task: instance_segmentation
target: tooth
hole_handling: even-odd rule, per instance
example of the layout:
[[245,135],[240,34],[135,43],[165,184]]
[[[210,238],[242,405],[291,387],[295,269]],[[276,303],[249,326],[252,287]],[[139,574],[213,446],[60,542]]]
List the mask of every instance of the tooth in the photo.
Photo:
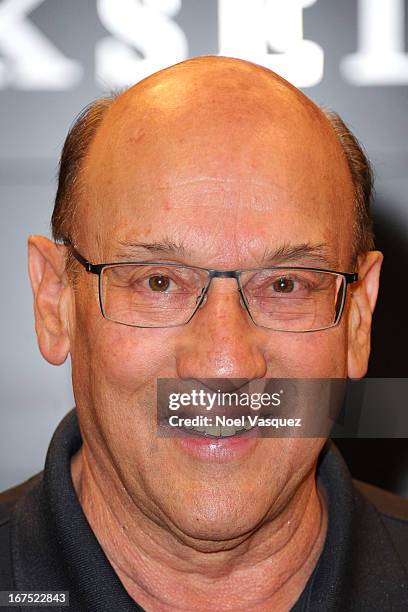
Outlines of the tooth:
[[220,434],[222,437],[226,437],[234,435],[236,432],[236,428],[233,426],[221,426],[220,430]]
[[250,422],[249,419],[245,418],[244,427],[245,430],[249,430],[253,428],[253,427]]
[[221,427],[219,426],[211,426],[205,428],[205,433],[212,436],[220,436],[221,434]]
[[230,437],[242,431],[252,429],[252,427],[247,419],[245,419],[245,426],[206,426],[183,427],[185,430],[194,431],[198,433],[203,433],[213,437]]

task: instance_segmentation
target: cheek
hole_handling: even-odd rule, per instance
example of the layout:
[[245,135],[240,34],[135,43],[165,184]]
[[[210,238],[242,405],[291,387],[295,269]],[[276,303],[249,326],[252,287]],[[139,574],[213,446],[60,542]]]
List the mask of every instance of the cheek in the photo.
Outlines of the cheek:
[[319,332],[299,334],[281,333],[267,344],[265,353],[268,360],[268,376],[272,377],[309,378],[331,378],[344,377],[346,372],[347,350],[347,331],[344,325]]
[[169,329],[150,329],[134,328],[109,321],[102,317],[95,292],[95,287],[91,286],[76,298],[76,329],[74,347],[72,355],[73,366],[78,375],[82,378],[85,372],[89,380],[98,381],[102,387],[126,391],[135,391],[138,387],[163,375],[162,372],[169,372],[174,359],[174,348],[173,335]]
[[134,388],[148,380],[155,379],[162,374],[163,370],[168,369],[173,360],[172,355],[171,344],[166,336],[158,330],[146,330],[127,327],[112,323],[106,322],[102,333],[98,333],[93,342],[93,361],[106,378],[119,385]]

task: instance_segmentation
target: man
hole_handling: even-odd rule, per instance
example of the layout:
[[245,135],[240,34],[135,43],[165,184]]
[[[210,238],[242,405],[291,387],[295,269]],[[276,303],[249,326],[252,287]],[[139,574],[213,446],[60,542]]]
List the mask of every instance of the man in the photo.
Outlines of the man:
[[[407,524],[400,518],[407,506],[392,494],[378,494],[377,507],[357,491],[337,450],[321,437],[251,437],[190,432],[190,437],[159,437],[156,429],[156,393],[158,380],[302,378],[357,378],[365,376],[370,349],[370,327],[378,290],[382,254],[373,248],[369,215],[370,173],[361,149],[339,119],[325,114],[299,91],[270,71],[244,61],[215,57],[193,59],[153,75],[117,97],[97,102],[80,117],[64,144],[53,224],[55,243],[38,235],[29,238],[29,262],[39,347],[45,359],[58,366],[70,355],[76,408],[59,427],[50,446],[44,473],[2,496],[2,589],[70,591],[70,607],[75,610],[379,610],[403,610],[408,605],[406,564]],[[298,267],[320,279],[327,269],[341,285],[346,300],[324,302],[311,319],[299,299],[265,308],[264,288],[238,291],[236,270],[268,269]],[[272,283],[277,296],[293,291],[296,276],[285,274]],[[204,269],[230,274],[208,274]]]

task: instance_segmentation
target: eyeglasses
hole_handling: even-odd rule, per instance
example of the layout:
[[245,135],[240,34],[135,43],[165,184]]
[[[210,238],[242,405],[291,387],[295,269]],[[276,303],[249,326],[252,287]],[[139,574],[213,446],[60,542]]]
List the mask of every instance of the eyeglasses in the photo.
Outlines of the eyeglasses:
[[358,274],[315,268],[279,266],[275,267],[232,270],[218,270],[154,261],[92,264],[79,253],[69,240],[65,239],[64,244],[71,249],[74,256],[87,272],[99,275],[99,301],[102,314],[108,320],[128,326],[146,328],[165,328],[186,325],[201,306],[206,302],[212,278],[236,278],[241,303],[254,323],[258,326],[277,331],[292,332],[307,332],[324,330],[336,326],[341,319],[346,299],[347,285],[358,281]]

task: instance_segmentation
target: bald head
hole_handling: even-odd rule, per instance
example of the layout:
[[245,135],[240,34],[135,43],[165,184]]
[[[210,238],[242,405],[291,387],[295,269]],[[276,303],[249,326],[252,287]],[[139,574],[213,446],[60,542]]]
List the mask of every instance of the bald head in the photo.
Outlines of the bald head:
[[[337,155],[339,163],[344,163],[341,147],[326,118],[319,108],[298,90],[274,73],[262,67],[240,60],[216,57],[205,57],[187,61],[157,73],[134,86],[117,98],[105,114],[103,122],[88,152],[86,164],[110,162],[109,155],[122,155],[122,145],[134,150],[143,146],[160,148],[171,146],[181,152],[183,143],[188,140],[197,144],[216,141],[220,144],[219,153],[225,152],[229,156],[243,152],[251,146],[251,142],[267,141],[269,137],[284,137],[293,142],[293,147],[299,147],[306,137],[328,156],[332,154]],[[269,150],[269,156],[273,156],[275,146]]]
[[117,99],[112,109],[121,112],[133,104],[148,104],[150,108],[180,114],[213,105],[212,110],[227,111],[231,113],[238,110],[238,104],[243,103],[252,106],[254,111],[259,113],[277,103],[290,103],[292,108],[305,109],[325,121],[323,115],[316,105],[300,91],[275,73],[263,67],[243,60],[214,56],[206,56],[188,60],[165,69],[150,76],[127,90]]
[[[109,212],[120,203],[111,191],[137,174],[137,191],[150,190],[154,167],[154,186],[167,184],[169,180],[167,169],[171,166],[179,181],[191,180],[193,176],[211,181],[214,186],[219,180],[236,181],[254,180],[254,168],[257,181],[276,182],[294,196],[302,187],[305,176],[300,167],[313,173],[315,179],[304,186],[313,194],[325,183],[329,200],[335,202],[339,211],[340,196],[342,214],[354,222],[355,251],[364,250],[370,242],[367,206],[370,196],[371,184],[367,162],[360,148],[342,122],[335,116],[328,117],[304,94],[270,70],[242,60],[217,57],[202,57],[186,61],[154,74],[118,96],[99,101],[82,116],[68,138],[64,153],[71,155],[75,147],[77,153],[68,173],[63,172],[64,154],[62,160],[60,182],[53,219],[54,236],[59,239],[63,235],[77,236],[76,226],[86,228],[86,217],[94,217],[95,211],[108,202]],[[292,168],[292,173],[282,173],[282,163]],[[103,229],[97,228],[98,238]]]

